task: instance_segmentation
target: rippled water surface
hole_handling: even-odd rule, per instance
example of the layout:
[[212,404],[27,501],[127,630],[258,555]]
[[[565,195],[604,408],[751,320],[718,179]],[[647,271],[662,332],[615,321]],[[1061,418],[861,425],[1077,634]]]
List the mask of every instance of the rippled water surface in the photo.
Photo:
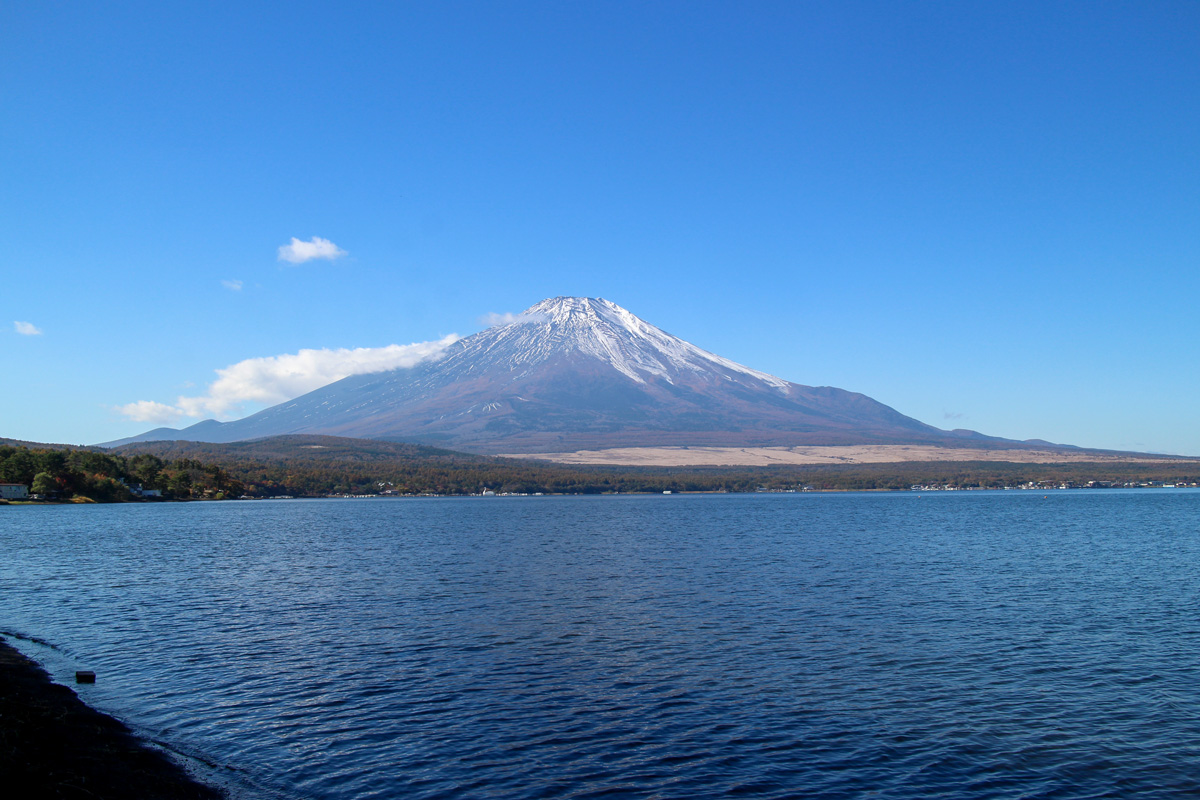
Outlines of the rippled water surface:
[[80,694],[158,739],[208,760],[250,792],[314,798],[634,797],[1128,798],[1200,795],[1200,492],[1149,490],[1113,492],[792,495],[300,501],[0,509],[0,629],[49,641],[63,665],[96,669],[101,681]]

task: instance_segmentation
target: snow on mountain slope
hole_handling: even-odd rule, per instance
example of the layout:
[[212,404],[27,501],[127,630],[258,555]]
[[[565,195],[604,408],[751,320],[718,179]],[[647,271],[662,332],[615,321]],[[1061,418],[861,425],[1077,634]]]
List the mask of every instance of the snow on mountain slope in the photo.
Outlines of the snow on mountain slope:
[[314,433],[428,443],[480,452],[542,452],[601,447],[667,445],[766,445],[963,442],[961,436],[927,426],[863,395],[830,387],[807,387],[737,364],[668,334],[613,303],[602,299],[559,297],[536,303],[512,322],[459,340],[438,359],[387,372],[353,376],[229,424],[206,421],[169,436],[161,428],[151,433],[156,438],[232,441],[291,433]]

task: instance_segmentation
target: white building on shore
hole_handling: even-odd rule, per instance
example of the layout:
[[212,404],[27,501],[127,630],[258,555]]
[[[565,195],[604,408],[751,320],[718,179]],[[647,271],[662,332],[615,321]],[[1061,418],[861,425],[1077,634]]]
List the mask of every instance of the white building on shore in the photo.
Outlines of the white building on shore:
[[9,483],[0,483],[0,499],[10,500],[28,499],[28,488],[25,484]]

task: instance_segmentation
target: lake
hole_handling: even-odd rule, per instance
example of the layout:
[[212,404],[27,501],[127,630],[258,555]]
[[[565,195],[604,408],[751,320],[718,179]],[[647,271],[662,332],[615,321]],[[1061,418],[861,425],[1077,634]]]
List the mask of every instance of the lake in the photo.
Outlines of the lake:
[[98,684],[78,687],[82,698],[198,762],[206,774],[248,798],[685,798],[738,796],[754,798],[1125,798],[1200,795],[1200,492],[1193,490],[384,499],[0,508],[0,630],[45,641],[47,647],[17,642],[66,683],[76,667],[96,670]]

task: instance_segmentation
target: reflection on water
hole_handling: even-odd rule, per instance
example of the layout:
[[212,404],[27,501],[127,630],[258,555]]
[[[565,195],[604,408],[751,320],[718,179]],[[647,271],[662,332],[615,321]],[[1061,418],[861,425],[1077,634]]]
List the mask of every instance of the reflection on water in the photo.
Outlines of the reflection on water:
[[64,667],[83,662],[102,678],[84,697],[166,742],[219,763],[230,774],[295,797],[828,797],[1156,797],[1200,792],[1194,761],[1200,739],[1200,493],[1188,491],[1111,492],[523,498],[263,502],[9,509],[0,514],[0,629],[41,637],[58,646]]

